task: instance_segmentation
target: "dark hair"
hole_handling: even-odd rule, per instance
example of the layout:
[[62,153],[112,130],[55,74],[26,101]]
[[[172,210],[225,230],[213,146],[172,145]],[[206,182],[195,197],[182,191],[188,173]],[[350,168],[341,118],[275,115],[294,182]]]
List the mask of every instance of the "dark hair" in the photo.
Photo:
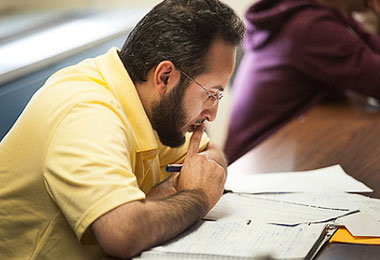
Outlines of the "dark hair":
[[207,63],[205,57],[214,39],[219,37],[235,46],[241,44],[244,36],[245,28],[242,21],[229,6],[217,0],[165,0],[153,8],[136,26],[129,35],[120,53],[120,57],[133,82],[144,82],[149,71],[164,60],[169,60],[173,62],[175,66],[185,71],[194,77],[205,71]]

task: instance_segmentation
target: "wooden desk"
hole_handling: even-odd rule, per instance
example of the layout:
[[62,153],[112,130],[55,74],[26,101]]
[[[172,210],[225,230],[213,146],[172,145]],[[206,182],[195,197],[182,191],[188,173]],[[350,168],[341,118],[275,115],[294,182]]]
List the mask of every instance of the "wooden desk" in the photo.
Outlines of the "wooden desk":
[[[287,124],[274,135],[230,165],[229,174],[241,171],[248,171],[254,173],[295,171],[302,170],[309,170],[336,164],[340,164],[347,173],[372,188],[374,192],[366,195],[380,199],[380,112],[367,110],[349,102],[343,103],[325,104],[314,108],[302,116]],[[335,260],[380,259],[380,246],[355,245],[343,244],[328,244],[319,254],[316,259],[331,259]]]

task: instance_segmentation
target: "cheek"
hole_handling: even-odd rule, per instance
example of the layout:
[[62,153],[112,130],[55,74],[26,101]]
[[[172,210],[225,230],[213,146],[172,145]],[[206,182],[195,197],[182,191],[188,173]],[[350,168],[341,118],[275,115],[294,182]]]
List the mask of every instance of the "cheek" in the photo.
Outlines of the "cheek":
[[194,123],[194,120],[199,120],[201,116],[201,114],[203,110],[203,102],[198,98],[191,98],[191,96],[189,95],[185,95],[183,102],[183,108],[185,112],[186,116],[186,121],[189,122]]

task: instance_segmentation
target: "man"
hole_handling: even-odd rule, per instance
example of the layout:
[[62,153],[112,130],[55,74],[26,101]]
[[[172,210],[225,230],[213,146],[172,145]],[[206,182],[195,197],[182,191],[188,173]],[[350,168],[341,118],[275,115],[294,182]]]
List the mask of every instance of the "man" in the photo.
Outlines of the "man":
[[234,81],[233,88],[234,99],[233,103],[230,123],[224,150],[230,164],[231,163],[275,132],[287,122],[311,107],[323,101],[343,98],[347,90],[380,99],[380,40],[377,36],[368,34],[352,17],[353,12],[371,9],[380,13],[379,0],[285,0],[281,1],[261,0],[252,5],[246,13],[247,23],[247,36],[244,46],[245,52]]
[[[106,255],[122,258],[130,258],[143,250],[172,238],[186,229],[206,214],[221,196],[226,175],[226,163],[222,153],[211,143],[203,132],[205,120],[214,121],[224,89],[232,73],[235,60],[235,47],[241,42],[244,32],[244,25],[231,9],[217,0],[167,0],[154,7],[137,25],[131,33],[121,51],[113,48],[106,54],[64,69],[51,76],[43,87],[35,94],[14,126],[0,144],[0,218],[1,242],[0,259],[98,259]],[[163,170],[168,163],[183,163],[182,171],[171,176]]]

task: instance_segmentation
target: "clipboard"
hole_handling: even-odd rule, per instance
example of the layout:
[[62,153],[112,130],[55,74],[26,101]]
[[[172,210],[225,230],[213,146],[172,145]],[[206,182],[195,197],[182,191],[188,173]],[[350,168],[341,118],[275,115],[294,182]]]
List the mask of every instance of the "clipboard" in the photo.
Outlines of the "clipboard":
[[321,235],[306,257],[305,259],[307,260],[311,260],[315,258],[315,257],[325,244],[328,242],[338,229],[337,225],[327,224],[324,230],[321,234]]

